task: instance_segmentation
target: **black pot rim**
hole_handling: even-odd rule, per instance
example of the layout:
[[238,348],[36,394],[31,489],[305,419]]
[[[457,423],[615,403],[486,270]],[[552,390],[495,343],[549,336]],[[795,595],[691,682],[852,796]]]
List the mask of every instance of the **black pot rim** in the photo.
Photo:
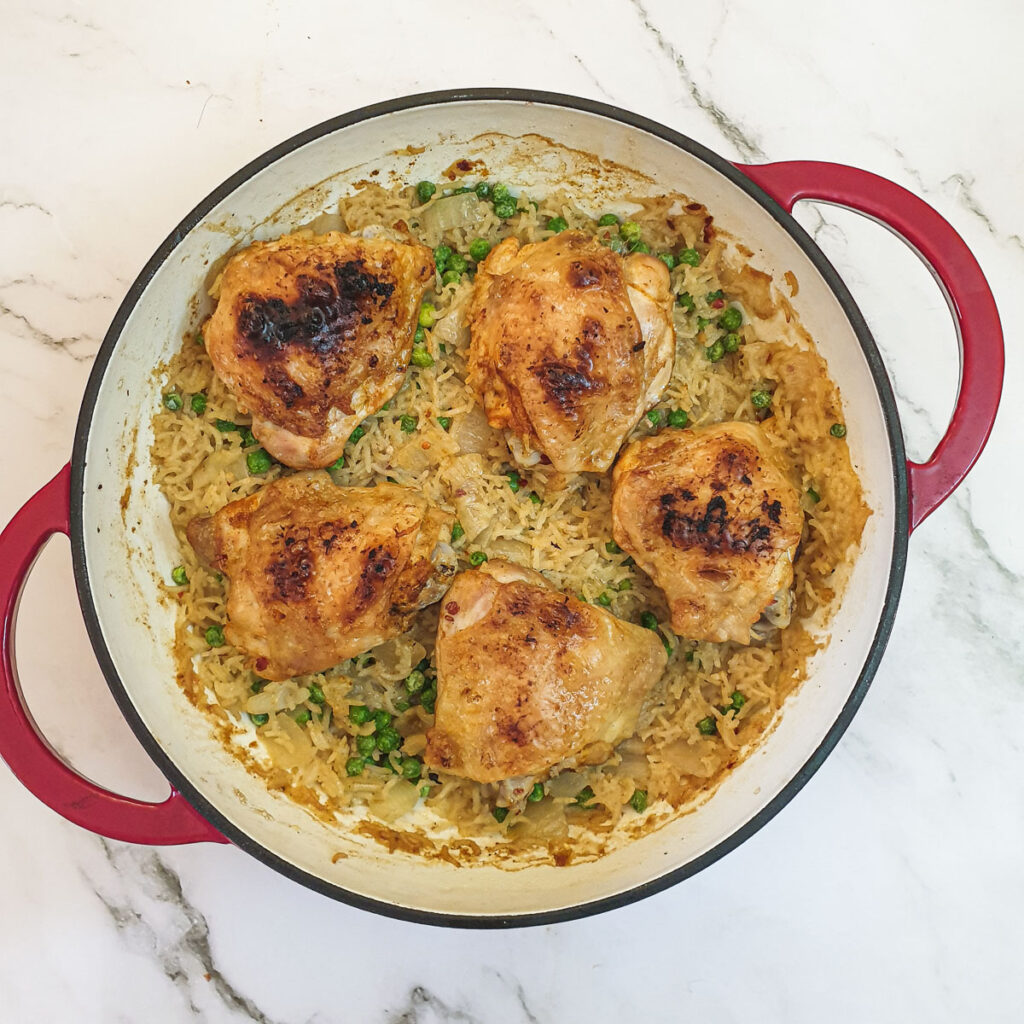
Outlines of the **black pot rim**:
[[[708,148],[666,126],[612,105],[564,94],[520,89],[487,88],[444,90],[411,95],[359,108],[314,126],[273,147],[224,181],[183,218],[146,264],[122,301],[95,359],[78,417],[72,454],[70,523],[74,578],[88,633],[104,676],[119,707],[141,744],[174,788],[231,842],[282,874],[319,893],[364,910],[415,923],[464,928],[525,927],[574,920],[633,903],[693,876],[731,851],[769,822],[806,784],[841,738],[866,694],[890,636],[906,566],[909,528],[906,456],[898,412],[884,364],[860,310],[834,267],[795,219],[731,163]],[[598,115],[660,138],[702,160],[762,206],[786,230],[825,279],[852,325],[874,380],[888,434],[892,461],[895,508],[893,555],[881,615],[869,653],[849,697],[821,743],[783,789],[749,821],[699,857],[648,882],[609,897],[555,910],[503,916],[449,914],[395,905],[350,891],[294,866],[245,834],[225,818],[180,771],[143,723],[115,667],[100,626],[85,556],[84,517],[84,474],[90,428],[105,370],[130,314],[157,271],[183,239],[211,209],[252,176],[299,147],[342,128],[397,111],[467,101],[494,101],[551,106]]]

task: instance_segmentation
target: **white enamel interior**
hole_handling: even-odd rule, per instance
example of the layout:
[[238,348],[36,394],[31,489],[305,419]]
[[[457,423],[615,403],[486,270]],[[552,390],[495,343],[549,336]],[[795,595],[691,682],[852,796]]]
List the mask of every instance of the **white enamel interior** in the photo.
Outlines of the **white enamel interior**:
[[[893,552],[894,500],[892,457],[877,390],[853,329],[831,290],[795,242],[764,209],[709,165],[659,138],[599,115],[556,106],[504,101],[467,101],[392,112],[327,134],[281,157],[235,189],[194,228],[160,266],[131,313],[104,374],[91,425],[84,478],[84,539],[88,570],[100,627],[120,679],[150,733],[185,778],[238,830],[288,864],[335,886],[397,907],[444,914],[497,917],[555,911],[615,896],[689,864],[743,827],[793,780],[837,720],[867,658],[882,610]],[[792,269],[801,284],[795,305],[841,386],[854,461],[873,511],[845,601],[832,625],[832,640],[768,740],[726,780],[716,795],[700,809],[592,864],[509,871],[491,867],[462,869],[392,853],[328,826],[266,787],[229,756],[178,687],[170,649],[174,612],[158,595],[158,582],[177,561],[163,497],[149,481],[150,418],[162,388],[152,368],[170,357],[194,319],[192,303],[214,261],[247,237],[270,237],[313,217],[373,169],[377,181],[436,179],[455,159],[481,154],[493,176],[540,193],[571,180],[599,201],[628,185],[630,175],[597,167],[587,153],[645,172],[654,191],[679,190],[706,204],[718,223],[754,249],[753,263],[777,277]],[[516,140],[533,132],[581,152],[577,154]],[[132,484],[123,524],[120,502],[127,478]],[[468,141],[491,131],[507,136],[474,143]],[[427,148],[417,155],[397,155],[406,146]]]

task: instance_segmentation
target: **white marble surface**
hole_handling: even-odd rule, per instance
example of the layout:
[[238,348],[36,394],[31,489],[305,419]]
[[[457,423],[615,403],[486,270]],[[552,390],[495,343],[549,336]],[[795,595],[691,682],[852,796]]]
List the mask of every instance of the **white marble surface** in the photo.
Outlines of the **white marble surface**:
[[[540,87],[610,101],[664,122],[734,159],[838,159],[884,174],[921,194],[958,228],[981,261],[999,301],[1008,340],[1007,398],[988,450],[967,485],[916,533],[893,640],[863,707],[838,749],[789,807],[740,849],[693,879],[637,905],[572,924],[500,933],[447,931],[376,918],[310,893],[231,847],[135,848],[101,840],[57,818],[0,768],[0,1019],[7,1021],[537,1022],[637,1019],[784,1022],[1019,1021],[1024,1013],[1024,871],[1024,602],[1018,397],[1024,385],[1016,291],[1023,271],[1024,73],[1012,47],[1024,36],[1024,8],[1012,0],[910,0],[837,5],[805,0],[692,5],[675,0],[507,0],[500,4],[202,2],[147,4],[3,1],[0,12],[0,436],[3,440],[0,524],[66,461],[90,361],[123,294],[156,245],[187,210],[237,167],[294,132],[352,107],[426,89],[473,85]],[[92,658],[73,592],[67,544],[58,540],[47,549],[27,587],[19,633],[22,673],[31,705],[56,746],[94,779],[131,794],[156,799],[166,788],[119,715]],[[887,233],[844,212],[802,210],[867,314],[895,381],[911,453],[927,454],[947,420],[956,386],[955,341],[944,303],[926,271]]]

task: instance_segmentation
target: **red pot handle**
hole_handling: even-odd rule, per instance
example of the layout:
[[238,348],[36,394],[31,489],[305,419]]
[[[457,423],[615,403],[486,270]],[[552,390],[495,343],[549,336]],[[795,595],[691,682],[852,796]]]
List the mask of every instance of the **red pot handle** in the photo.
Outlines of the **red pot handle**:
[[25,579],[45,542],[56,532],[69,534],[70,464],[66,466],[22,507],[0,536],[0,606],[3,612],[0,633],[0,755],[19,779],[38,799],[73,823],[105,837],[134,843],[169,845],[204,841],[228,843],[176,790],[163,803],[151,803],[121,796],[95,785],[66,766],[38,732],[21,695],[13,654],[13,637],[19,600]]
[[758,165],[735,165],[789,212],[800,199],[812,199],[846,207],[879,221],[905,241],[922,259],[942,288],[955,322],[960,352],[960,380],[952,419],[929,460],[922,464],[908,461],[909,525],[911,532],[958,487],[984,449],[997,412],[1003,380],[1004,358],[1003,335],[994,298],[978,263],[962,238],[933,208],[905,188],[875,174],[844,165],[823,162],[797,161]]

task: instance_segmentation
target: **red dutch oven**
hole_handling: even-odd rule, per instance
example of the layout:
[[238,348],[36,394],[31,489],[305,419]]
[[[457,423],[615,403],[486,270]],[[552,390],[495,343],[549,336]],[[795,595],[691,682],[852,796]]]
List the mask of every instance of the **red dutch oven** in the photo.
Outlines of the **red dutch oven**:
[[[851,167],[810,161],[738,166],[664,126],[616,108],[572,97],[510,90],[474,90],[413,96],[361,109],[314,127],[263,155],[215,190],[175,228],[132,285],[99,351],[82,406],[71,461],[19,511],[0,537],[0,598],[3,610],[0,662],[0,755],[29,790],[66,819],[110,839],[149,844],[232,842],[288,876],[322,893],[371,910],[411,920],[476,927],[545,923],[599,911],[648,895],[695,873],[755,832],[795,794],[834,747],[866,692],[888,639],[903,578],[909,535],[961,482],[983,449],[995,418],[1003,375],[1003,338],[994,300],[977,262],[953,228],[925,203],[893,182]],[[634,191],[681,191],[706,204],[720,226],[755,252],[750,262],[779,279],[791,271],[801,284],[794,304],[841,388],[851,453],[873,512],[827,647],[815,657],[809,677],[785,706],[776,729],[699,808],[591,863],[561,867],[528,864],[513,872],[485,863],[468,869],[386,850],[351,829],[359,811],[327,824],[267,787],[226,750],[178,687],[171,649],[174,611],[161,596],[167,566],[178,564],[164,500],[151,482],[148,426],[162,390],[154,368],[169,358],[195,320],[192,304],[214,259],[255,238],[273,237],[329,208],[360,180],[433,180],[457,158],[483,159],[491,174],[540,195],[570,181],[598,205]],[[174,788],[164,803],[145,803],[97,787],[61,761],[34,727],[19,689],[12,648],[19,595],[37,553],[56,531],[71,536],[76,587],[95,654],[125,718]],[[801,198],[836,204],[873,218],[904,240],[929,267],[947,298],[960,343],[960,384],[950,424],[929,461],[907,461],[898,416],[879,352],[852,298],[832,266],[789,212]]]

